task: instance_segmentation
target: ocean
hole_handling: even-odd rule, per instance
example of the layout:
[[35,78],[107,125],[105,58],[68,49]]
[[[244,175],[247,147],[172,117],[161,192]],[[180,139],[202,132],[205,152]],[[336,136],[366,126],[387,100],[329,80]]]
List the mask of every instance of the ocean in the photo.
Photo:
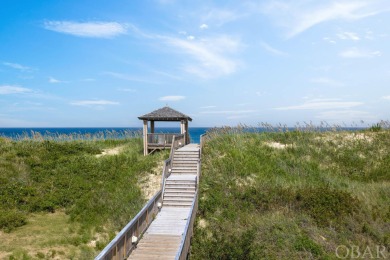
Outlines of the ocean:
[[[0,128],[0,137],[10,138],[16,140],[20,140],[37,137],[49,140],[64,140],[87,139],[119,139],[133,137],[138,137],[142,136],[142,127],[130,127],[126,128],[114,127],[108,127],[104,128]],[[190,138],[192,143],[200,143],[200,136],[208,131],[212,127],[189,127]],[[282,131],[292,131],[297,129],[295,128],[287,128],[283,129],[273,128],[255,127],[253,128],[240,129],[246,132],[265,132],[269,131],[273,132]],[[155,130],[156,133],[180,133],[180,127],[157,127]],[[357,131],[365,128],[353,127],[342,127],[335,130],[338,131]],[[316,131],[333,131],[336,129],[326,128],[316,128]]]
[[[56,139],[61,140],[63,135],[73,136],[75,139],[79,138],[81,139],[90,137],[103,138],[123,138],[131,136],[138,136],[142,135],[142,128],[140,127],[121,128],[117,127],[108,127],[106,128],[0,128],[0,136],[18,140],[26,138],[30,138],[38,134],[48,139]],[[204,134],[210,128],[206,127],[190,127],[189,130],[190,138],[192,143],[200,143],[200,135]],[[156,133],[180,133],[180,127],[157,127],[155,130]]]

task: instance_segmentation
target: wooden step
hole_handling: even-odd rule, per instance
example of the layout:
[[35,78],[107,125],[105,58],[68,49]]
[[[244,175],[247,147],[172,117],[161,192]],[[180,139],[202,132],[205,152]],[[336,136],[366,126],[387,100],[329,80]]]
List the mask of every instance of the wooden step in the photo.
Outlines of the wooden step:
[[164,199],[167,198],[193,198],[195,193],[187,193],[175,194],[168,193],[164,194]]
[[175,153],[174,156],[174,158],[199,158],[199,154],[197,153],[185,153],[187,154],[179,153]]
[[193,162],[195,163],[199,161],[199,158],[197,157],[174,157],[173,161],[175,162],[176,160],[176,162],[180,161],[181,163],[181,161],[186,162]]
[[184,197],[180,198],[165,198],[165,196],[163,202],[185,202],[183,203],[192,202],[193,200],[193,198],[187,198],[189,197],[182,198]]
[[166,179],[166,183],[175,184],[186,184],[195,183],[195,179],[193,180],[172,180],[168,179],[167,181]]
[[[166,183],[191,183],[195,182],[196,178],[194,177],[191,179],[180,179],[170,178],[166,179]],[[172,176],[173,175],[169,176],[172,177]]]
[[174,154],[174,158],[183,157],[187,157],[192,158],[199,157],[199,154],[197,153],[179,153],[175,152]]
[[183,186],[188,187],[195,186],[195,182],[194,181],[188,182],[175,182],[169,181],[171,182],[166,182],[165,185],[165,187],[179,186]]
[[165,190],[169,190],[167,191],[174,190],[195,190],[195,185],[179,185],[181,186],[175,185],[170,185],[166,186],[165,184]]
[[182,170],[172,169],[172,173],[175,174],[195,174],[193,175],[197,174],[197,169],[190,169]]
[[166,207],[188,207],[192,206],[192,202],[188,203],[180,202],[181,203],[177,202],[163,202],[163,206]]
[[177,150],[176,149],[175,153],[195,153],[199,154],[199,150],[194,150],[190,151],[186,150],[188,151],[184,150],[179,150],[181,149]]
[[165,194],[172,192],[176,192],[191,191],[195,191],[195,187],[165,187],[165,191],[164,189]]
[[193,196],[195,195],[195,190],[180,190],[182,191],[178,190],[165,190],[164,196],[181,195],[187,194]]
[[199,160],[198,156],[194,157],[177,156],[176,156],[174,157],[174,161],[188,161],[195,162],[199,161]]
[[179,161],[175,160],[174,159],[173,164],[181,164],[192,165],[196,165],[194,166],[198,165],[198,162],[196,161]]
[[194,160],[198,160],[199,158],[199,156],[197,155],[174,155],[173,159],[175,160],[176,159],[183,159]]
[[197,169],[197,165],[195,164],[196,165],[186,164],[178,164],[174,163],[172,167],[173,168],[177,168],[181,169],[179,168],[184,169],[182,168],[189,169]]
[[193,170],[195,171],[199,168],[195,167],[172,167],[172,171],[185,171],[190,170],[192,171]]

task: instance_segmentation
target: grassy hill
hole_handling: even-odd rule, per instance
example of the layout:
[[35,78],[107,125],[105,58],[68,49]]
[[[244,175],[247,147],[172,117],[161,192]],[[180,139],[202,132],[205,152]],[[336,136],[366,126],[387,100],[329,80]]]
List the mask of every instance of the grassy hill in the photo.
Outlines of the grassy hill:
[[375,127],[370,130],[357,132],[339,131],[320,132],[315,130],[277,131],[266,133],[248,133],[248,129],[224,129],[210,133],[203,151],[202,172],[199,208],[191,250],[191,259],[335,259],[339,256],[351,256],[351,245],[362,254],[367,247],[374,253],[377,247],[388,256],[390,237],[390,131]]
[[[162,153],[146,157],[142,153],[142,139],[136,138],[119,140],[71,141],[62,141],[35,139],[17,141],[1,138],[0,146],[0,259],[92,259],[109,241],[143,206],[146,201],[140,188],[140,182],[144,182],[148,173],[157,172],[156,167],[166,154]],[[115,148],[118,155],[102,155],[103,150]]]

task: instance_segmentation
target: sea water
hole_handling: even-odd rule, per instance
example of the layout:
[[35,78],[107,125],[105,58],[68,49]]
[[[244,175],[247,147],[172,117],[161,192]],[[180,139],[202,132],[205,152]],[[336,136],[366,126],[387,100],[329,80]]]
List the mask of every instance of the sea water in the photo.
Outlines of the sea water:
[[[107,127],[105,128],[0,128],[0,136],[15,139],[31,138],[38,133],[44,137],[53,137],[63,135],[71,135],[76,137],[80,135],[80,137],[89,135],[92,136],[99,136],[103,138],[122,138],[126,137],[128,133],[138,133],[138,136],[142,135],[142,128],[138,127],[121,128],[117,127]],[[189,132],[190,138],[192,143],[200,143],[200,135],[204,134],[210,128],[206,127],[189,127]],[[180,127],[164,127],[158,128],[158,127],[154,129],[156,133],[180,133]],[[149,131],[150,134],[150,128]]]

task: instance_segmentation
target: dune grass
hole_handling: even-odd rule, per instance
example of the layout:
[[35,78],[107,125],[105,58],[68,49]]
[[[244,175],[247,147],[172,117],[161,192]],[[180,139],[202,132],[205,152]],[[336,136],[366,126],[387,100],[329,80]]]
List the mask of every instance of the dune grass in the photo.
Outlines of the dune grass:
[[390,238],[390,131],[380,126],[363,131],[318,131],[314,128],[291,131],[285,129],[259,133],[255,129],[241,128],[226,128],[210,132],[203,150],[202,171],[199,208],[191,248],[191,259],[337,259],[336,250],[338,246],[358,246],[362,252],[368,246],[373,250],[378,246],[389,248]]
[[[144,158],[142,151],[143,147],[141,138],[96,140],[79,140],[63,141],[35,138],[17,141],[4,138],[0,140],[0,213],[0,234],[2,241],[0,248],[0,256],[12,259],[49,259],[53,258],[90,259],[99,252],[132,217],[141,209],[146,201],[138,184],[138,180],[143,179],[146,174],[153,173],[158,162],[162,161],[166,154],[161,152]],[[116,155],[96,156],[106,149],[120,147],[121,152]],[[9,243],[16,236],[22,241],[29,241],[32,243]]]

